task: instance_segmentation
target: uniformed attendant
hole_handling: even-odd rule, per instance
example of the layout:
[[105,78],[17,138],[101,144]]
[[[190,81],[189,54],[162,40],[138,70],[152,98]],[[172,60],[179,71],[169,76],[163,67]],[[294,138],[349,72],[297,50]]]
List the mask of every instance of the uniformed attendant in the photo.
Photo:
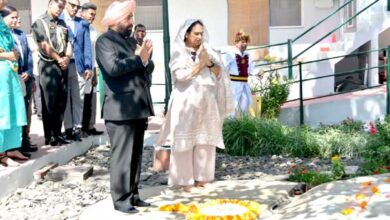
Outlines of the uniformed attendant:
[[251,75],[258,75],[259,71],[255,69],[255,65],[253,59],[250,54],[246,51],[247,45],[250,41],[250,36],[244,32],[241,31],[235,34],[235,45],[234,49],[226,53],[223,60],[226,67],[230,75],[232,92],[234,98],[235,112],[233,112],[231,116],[234,117],[241,113],[247,113],[252,102],[252,96],[250,87],[248,83],[248,77]]
[[68,32],[67,27],[64,21],[58,18],[61,14],[66,4],[66,0],[49,0],[48,11],[35,21],[32,27],[34,39],[38,46],[39,55],[38,70],[40,74],[40,80],[39,85],[41,90],[42,100],[42,119],[44,128],[45,144],[56,145],[67,144],[70,143],[62,138],[61,134],[61,129],[67,98],[67,71],[72,53],[72,48],[68,40]]

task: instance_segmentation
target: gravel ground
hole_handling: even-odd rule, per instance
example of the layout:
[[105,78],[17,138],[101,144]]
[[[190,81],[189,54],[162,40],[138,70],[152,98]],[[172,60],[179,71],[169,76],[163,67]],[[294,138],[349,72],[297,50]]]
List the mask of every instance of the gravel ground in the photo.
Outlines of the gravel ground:
[[[32,183],[29,187],[19,189],[12,195],[0,201],[0,219],[14,220],[25,219],[48,219],[52,220],[73,219],[77,219],[81,213],[86,207],[110,196],[109,191],[109,162],[110,148],[107,146],[100,146],[92,148],[84,155],[75,158],[67,164],[72,166],[91,165],[94,167],[94,175],[83,182],[79,182],[69,179],[56,180],[55,178],[45,178],[44,181]],[[259,157],[245,157],[231,156],[219,153],[217,156],[216,167],[216,180],[237,180],[254,179],[259,178],[265,174],[274,175],[286,175],[292,164],[306,164],[307,167],[323,170],[329,170],[331,164],[329,160],[313,159],[302,159],[279,156]],[[153,151],[153,147],[146,147],[144,152],[141,179],[141,188],[167,184],[167,173],[157,173],[152,170]],[[345,160],[346,165],[357,165],[362,161],[356,160]]]

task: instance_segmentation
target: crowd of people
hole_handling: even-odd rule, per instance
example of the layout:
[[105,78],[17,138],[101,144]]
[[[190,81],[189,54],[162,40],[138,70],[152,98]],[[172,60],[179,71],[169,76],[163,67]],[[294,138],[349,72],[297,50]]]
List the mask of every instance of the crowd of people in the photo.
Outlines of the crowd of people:
[[[99,77],[101,81],[100,98],[102,105],[101,109],[111,146],[110,175],[111,194],[115,210],[127,213],[136,213],[138,207],[151,205],[140,198],[138,188],[140,177],[144,136],[149,117],[154,115],[153,105],[150,90],[154,65],[152,58],[153,46],[151,40],[145,38],[147,28],[141,24],[133,26],[136,4],[135,0],[117,1],[110,4],[101,22],[108,30],[101,34],[91,25],[96,17],[97,6],[91,3],[80,4],[79,0],[49,0],[47,11],[32,24],[33,41],[28,41],[25,34],[19,29],[20,21],[17,10],[4,0],[0,0],[0,92],[0,157],[2,166],[18,166],[20,160],[27,160],[32,152],[37,151],[38,147],[29,140],[29,127],[31,123],[31,104],[33,99],[35,104],[34,111],[42,119],[44,131],[45,144],[53,146],[68,144],[72,141],[80,141],[89,135],[99,135],[104,133],[95,129],[96,111],[96,94]],[[171,70],[174,87],[171,95],[165,120],[162,126],[156,146],[168,145],[172,147],[169,172],[169,185],[178,186],[187,193],[202,188],[214,179],[216,148],[224,148],[222,129],[224,118],[247,112],[251,101],[247,83],[249,75],[254,75],[253,61],[246,49],[251,37],[243,32],[238,32],[235,37],[235,49],[222,58],[208,43],[208,33],[205,24],[200,19],[187,19],[180,28],[175,39],[169,66]]]
[[2,166],[19,166],[21,162],[29,159],[32,153],[38,151],[38,146],[31,142],[29,135],[32,113],[36,114],[43,121],[45,144],[53,146],[68,144],[73,141],[82,141],[82,139],[91,135],[100,135],[104,132],[96,130],[95,126],[97,105],[96,96],[99,69],[95,59],[94,45],[100,33],[90,25],[94,22],[97,10],[97,6],[92,3],[80,4],[79,0],[49,0],[46,12],[35,21],[32,26],[32,38],[28,38],[20,28],[23,21],[20,18],[18,10],[5,0],[0,0],[0,7],[0,41],[0,73],[2,77],[0,88],[0,161]]

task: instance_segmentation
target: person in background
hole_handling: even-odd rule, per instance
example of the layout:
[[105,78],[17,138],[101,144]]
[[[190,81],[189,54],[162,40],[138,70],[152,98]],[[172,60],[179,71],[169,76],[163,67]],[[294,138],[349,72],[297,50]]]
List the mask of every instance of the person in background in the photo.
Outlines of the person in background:
[[93,75],[92,70],[92,51],[90,38],[89,23],[85,20],[76,16],[76,14],[79,10],[81,8],[79,0],[68,0],[64,11],[62,17],[67,25],[69,37],[73,48],[73,52],[68,69],[68,96],[64,120],[65,134],[65,138],[69,140],[81,141],[81,136],[82,120],[84,105],[84,94],[90,94],[92,90],[92,79]]
[[[172,72],[172,76],[174,88],[171,94],[165,121],[161,127],[160,134],[156,144],[158,146],[171,146],[171,152],[169,170],[168,184],[174,186],[178,186],[187,192],[191,192],[197,188],[194,187],[203,187],[214,179],[215,171],[216,147],[224,148],[222,132],[222,125],[224,118],[231,112],[224,108],[222,103],[228,103],[231,99],[231,94],[223,99],[220,93],[221,87],[226,89],[222,90],[230,92],[229,81],[225,73],[222,72],[222,64],[217,53],[208,44],[208,32],[202,21],[195,19],[187,19],[180,28],[175,40],[174,47],[169,65]],[[227,80],[228,84],[224,84]]]
[[18,73],[22,80],[25,86],[25,91],[26,91],[24,99],[28,124],[23,126],[22,133],[22,145],[20,151],[26,155],[26,156],[30,156],[29,152],[34,152],[38,150],[37,146],[31,143],[29,135],[31,120],[30,101],[31,103],[32,93],[36,90],[35,83],[35,79],[33,73],[33,63],[31,51],[28,43],[26,35],[23,31],[19,30],[21,24],[17,9],[10,5],[6,5],[2,11],[4,16],[8,22],[5,22],[10,29],[13,36],[15,47],[18,51],[20,55],[18,62]]
[[241,31],[235,34],[235,45],[234,49],[226,53],[223,58],[224,63],[230,75],[231,82],[231,86],[234,99],[235,110],[232,114],[232,117],[236,117],[240,114],[245,114],[247,113],[252,102],[252,96],[250,87],[248,83],[248,79],[249,75],[257,75],[260,73],[255,71],[255,66],[252,58],[250,54],[246,51],[248,43],[250,42],[250,36],[244,32]]
[[1,112],[0,117],[0,164],[4,166],[17,166],[21,164],[11,158],[23,160],[29,159],[16,150],[12,150],[21,146],[22,134],[22,126],[27,125],[26,113],[22,89],[17,73],[18,67],[19,54],[14,47],[13,37],[9,29],[3,19],[3,14],[2,10],[8,1],[4,0],[0,0],[0,80],[0,108]]
[[71,143],[64,139],[61,135],[62,120],[66,106],[67,94],[68,65],[72,56],[72,46],[68,40],[68,30],[64,21],[58,18],[64,9],[66,2],[65,0],[50,0],[48,6],[48,10],[33,23],[32,27],[34,40],[38,46],[39,55],[40,59],[38,63],[38,68],[40,75],[40,81],[39,83],[41,91],[42,109],[42,118],[44,130],[45,144],[49,144],[53,146]]
[[96,88],[98,80],[98,66],[96,62],[95,53],[95,44],[98,37],[100,35],[96,29],[92,25],[95,19],[97,10],[97,6],[92,3],[84,3],[81,8],[81,17],[86,20],[89,24],[92,56],[92,65],[93,69],[92,84],[92,88],[89,93],[85,92],[84,99],[84,104],[82,122],[82,132],[86,133],[86,135],[101,135],[105,132],[99,131],[95,128],[96,120],[97,99],[96,94]]
[[127,213],[134,213],[138,212],[135,206],[150,206],[150,204],[141,200],[139,194],[138,185],[140,180],[144,135],[148,117],[154,115],[153,106],[146,80],[148,65],[153,65],[150,56],[153,48],[151,40],[145,40],[141,46],[137,46],[135,41],[131,36],[133,25],[133,20],[136,4],[134,0],[128,0],[120,2],[115,1],[109,5],[102,21],[102,24],[108,27],[108,31],[101,35],[96,42],[96,59],[103,76],[104,82],[105,98],[103,102],[102,115],[104,119],[111,146],[110,177],[110,190],[115,210]]
[[[136,40],[138,45],[142,45],[146,36],[146,26],[142,24],[137,24],[134,28],[134,37]],[[150,64],[150,68],[152,68],[148,70],[147,80],[149,90],[152,84],[152,73],[154,69],[154,64],[152,67]],[[153,54],[151,54],[150,60],[151,59]]]

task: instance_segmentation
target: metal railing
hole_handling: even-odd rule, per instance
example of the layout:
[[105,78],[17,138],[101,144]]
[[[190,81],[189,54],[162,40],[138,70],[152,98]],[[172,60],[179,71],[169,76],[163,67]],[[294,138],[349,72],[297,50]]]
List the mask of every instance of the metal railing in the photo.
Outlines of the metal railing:
[[[298,66],[298,73],[299,79],[294,81],[289,81],[283,84],[290,85],[295,83],[299,83],[299,98],[290,100],[287,102],[295,101],[299,100],[299,105],[300,125],[304,124],[304,101],[338,95],[345,93],[352,92],[350,91],[340,92],[336,92],[331,94],[318,96],[309,98],[304,98],[304,91],[303,86],[304,82],[320,79],[332,77],[338,77],[342,76],[355,74],[359,74],[364,71],[368,71],[367,78],[370,78],[370,70],[378,68],[386,68],[386,73],[390,73],[390,59],[388,59],[384,65],[379,65],[365,68],[355,69],[347,71],[339,72],[334,73],[317,77],[313,77],[304,79],[303,76],[303,65],[329,60],[346,57],[352,57],[356,56],[369,54],[375,52],[380,52],[387,51],[387,58],[390,51],[390,44],[387,48],[383,48],[354,53],[343,56],[336,56],[327,58],[308,61],[304,62],[300,62],[296,64],[292,64],[291,66]],[[390,112],[390,79],[386,81],[387,90],[386,97],[387,95],[386,104],[386,112],[389,116]],[[376,86],[368,86],[365,88],[359,88],[352,91],[359,91],[377,87],[383,85],[378,85]],[[284,67],[268,70],[268,72],[288,68],[285,65]],[[262,92],[260,91],[256,90],[252,92]],[[268,88],[270,87],[262,89],[265,90],[270,89]]]

